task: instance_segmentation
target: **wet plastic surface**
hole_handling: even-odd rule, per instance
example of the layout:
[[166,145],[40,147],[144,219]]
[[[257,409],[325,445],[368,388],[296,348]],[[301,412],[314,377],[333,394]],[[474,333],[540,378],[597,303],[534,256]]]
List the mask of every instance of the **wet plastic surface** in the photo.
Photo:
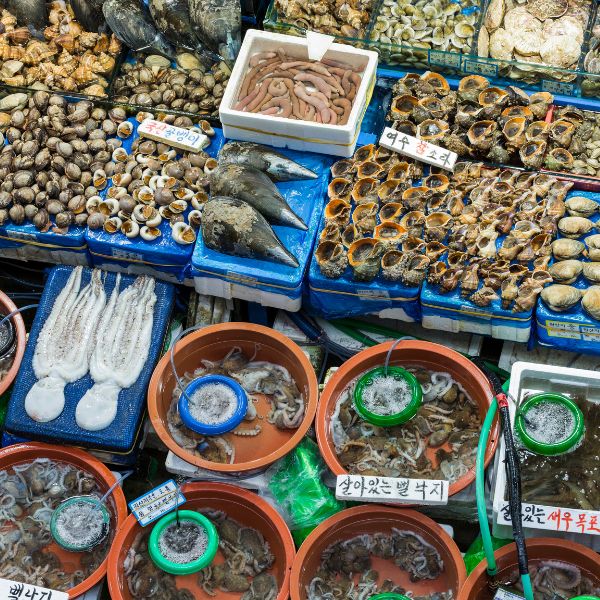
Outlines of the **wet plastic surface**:
[[[76,424],[75,417],[76,406],[87,390],[93,386],[93,380],[89,374],[65,387],[65,406],[58,418],[46,423],[35,422],[25,411],[24,402],[28,392],[37,380],[32,367],[32,361],[38,336],[51,311],[56,298],[64,286],[71,272],[71,267],[57,266],[51,271],[32,326],[22,363],[11,397],[5,425],[8,432],[20,437],[56,443],[68,443],[105,450],[128,451],[135,442],[146,401],[146,390],[155,364],[159,357],[173,302],[174,290],[172,285],[157,281],[155,288],[157,299],[154,311],[152,338],[148,358],[137,381],[130,387],[120,391],[117,416],[107,428],[94,432],[82,429]],[[114,288],[116,275],[112,273],[106,273],[104,286],[108,297]],[[121,290],[135,282],[135,277],[123,275],[121,279]],[[83,272],[81,286],[87,285],[91,276],[91,270],[86,268]]]

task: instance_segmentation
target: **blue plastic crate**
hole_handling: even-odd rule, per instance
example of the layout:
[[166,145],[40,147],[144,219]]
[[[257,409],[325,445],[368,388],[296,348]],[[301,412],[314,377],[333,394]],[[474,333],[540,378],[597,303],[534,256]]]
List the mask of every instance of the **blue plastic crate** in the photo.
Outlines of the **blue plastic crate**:
[[[537,302],[535,320],[537,340],[543,345],[573,352],[600,354],[600,321],[594,319],[583,310],[580,302],[567,311],[557,312],[550,309],[540,297]],[[581,196],[588,197],[600,202],[600,193],[578,191],[569,191],[568,197]],[[572,286],[582,290],[592,285],[581,274]],[[595,222],[600,222],[600,214],[595,214],[590,219]],[[598,232],[592,231],[588,236]],[[580,238],[581,242],[586,238]]]
[[[86,238],[93,266],[132,273],[146,273],[161,277],[164,273],[176,282],[182,282],[190,276],[189,267],[194,245],[180,245],[172,239],[169,221],[163,220],[159,227],[162,236],[151,242],[138,237],[130,239],[120,232],[110,234],[101,229],[86,231]],[[205,151],[215,157],[223,143],[223,137],[221,129],[216,129],[210,145]],[[135,126],[131,136],[124,140],[123,147],[129,152],[135,139],[139,138],[137,131],[139,124],[133,117],[128,120]],[[106,197],[113,181],[102,191],[101,196]],[[188,214],[192,207],[189,207],[184,215]]]
[[335,159],[325,155],[278,148],[277,151],[317,173],[319,178],[311,180],[298,180],[276,183],[277,187],[294,212],[300,216],[308,226],[308,230],[304,231],[286,226],[273,226],[274,231],[284,245],[298,260],[300,267],[294,268],[281,264],[264,260],[232,256],[207,248],[199,234],[192,258],[192,271],[197,291],[229,298],[235,297],[279,308],[296,311],[300,309],[305,277],[323,208],[323,200],[329,180],[329,168]]
[[[37,380],[32,367],[32,361],[38,336],[52,309],[55,300],[66,283],[72,271],[70,267],[60,267],[51,269],[31,330],[22,363],[15,382],[4,427],[10,434],[27,439],[75,445],[114,452],[129,453],[134,445],[138,436],[146,401],[147,388],[155,365],[159,358],[174,299],[174,289],[171,284],[156,282],[155,292],[158,300],[155,305],[151,344],[147,361],[137,381],[130,387],[120,392],[116,419],[106,429],[92,432],[80,428],[75,422],[75,410],[78,402],[93,384],[90,374],[75,382],[67,385],[65,389],[65,406],[63,411],[55,420],[45,423],[40,423],[30,418],[24,407],[26,395]],[[114,288],[116,274],[105,273],[104,286],[108,297]],[[121,290],[134,283],[135,277],[121,276]],[[92,271],[84,268],[82,286],[89,282]]]

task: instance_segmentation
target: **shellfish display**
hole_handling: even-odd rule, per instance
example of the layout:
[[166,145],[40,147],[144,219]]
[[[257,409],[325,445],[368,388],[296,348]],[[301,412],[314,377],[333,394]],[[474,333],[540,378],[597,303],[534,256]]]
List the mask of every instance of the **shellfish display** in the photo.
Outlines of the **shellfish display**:
[[0,151],[0,225],[9,222],[19,225],[29,221],[40,231],[66,232],[72,226],[82,226],[99,220],[101,227],[105,217],[99,213],[100,191],[106,187],[108,173],[112,173],[116,166],[111,154],[122,145],[122,140],[115,135],[120,122],[125,119],[124,110],[115,108],[109,110],[95,106],[89,101],[69,102],[64,97],[43,91],[37,91],[28,98],[25,94],[22,103],[1,114],[5,116],[4,136],[8,142]]
[[403,366],[416,376],[423,389],[423,403],[414,418],[404,424],[392,427],[378,427],[362,419],[355,409],[354,392],[357,378],[340,394],[331,422],[331,434],[337,456],[341,464],[350,474],[431,479],[447,479],[451,484],[457,481],[473,468],[481,423],[478,407],[449,374],[416,367]]
[[[35,36],[29,28],[36,26],[33,12],[27,10],[27,3],[19,1],[12,4],[24,7],[25,15],[18,11],[15,15],[5,8],[1,9],[0,18],[2,29],[0,36],[0,81],[5,84],[20,87],[35,87],[39,89],[78,92],[93,96],[105,97],[109,81],[122,47],[120,41],[112,34],[85,31],[75,18],[72,7],[62,0],[56,0],[49,3],[50,9],[47,19],[42,15],[43,24],[38,24],[39,32]],[[45,2],[38,2],[42,7]]]
[[[306,594],[307,600],[318,600],[322,598],[343,598],[354,600],[386,593],[404,595],[411,592],[388,578],[383,580],[373,564],[373,559],[393,563],[399,572],[403,571],[409,574],[412,584],[428,580],[436,581],[444,572],[444,562],[437,549],[430,544],[417,532],[392,528],[391,533],[364,534],[335,543],[323,551],[317,572],[307,587]],[[452,600],[454,596],[452,589],[424,595],[410,595],[415,600]]]
[[[98,498],[102,497],[102,492],[95,478],[85,471],[71,465],[44,458],[40,458],[28,463],[17,464],[10,468],[0,471],[0,491],[3,499],[1,540],[4,554],[0,570],[0,577],[64,592],[78,585],[98,569],[107,556],[116,527],[116,512],[111,500],[106,504],[111,520],[108,536],[89,552],[75,553],[67,560],[52,550],[55,545],[50,528],[51,515],[61,502],[73,496],[84,494]],[[74,568],[75,559],[78,566]]]
[[[315,251],[315,259],[321,272],[328,278],[338,278],[343,276],[349,263],[355,279],[369,282],[381,274],[385,280],[397,281],[409,286],[419,286],[425,277],[430,258],[422,255],[427,245],[417,243],[425,223],[424,204],[421,200],[422,190],[412,185],[423,175],[422,167],[410,159],[406,162],[400,155],[372,144],[358,148],[352,158],[339,160],[331,168],[332,180],[328,188],[329,201],[325,208],[325,226]],[[447,225],[441,224],[442,229]]]
[[597,141],[594,133],[598,115],[569,106],[556,107],[552,114],[552,123],[545,120],[555,99],[549,92],[537,92],[530,95],[513,85],[506,88],[494,87],[487,78],[477,75],[470,75],[461,79],[456,90],[451,90],[445,78],[438,74],[428,72],[422,75],[407,74],[394,85],[392,103],[387,116],[394,128],[434,143],[456,153],[459,157],[485,160],[494,164],[522,166],[534,170],[542,168],[555,171],[596,174],[600,149],[596,153]]
[[584,35],[591,13],[591,2],[584,0],[530,0],[525,3],[509,3],[502,0],[490,0],[478,38],[478,56],[523,63],[531,63],[531,67],[525,64],[521,65],[507,66],[502,74],[511,78],[527,80],[531,77],[530,72],[535,70],[535,65],[555,67],[560,70],[551,70],[551,77],[567,81],[575,79],[577,73],[568,73],[563,70],[576,69],[583,45]]
[[320,0],[316,2],[306,3],[299,0],[276,0],[275,7],[281,16],[281,20],[304,30],[308,29],[321,32],[326,34],[352,38],[358,38],[363,37],[375,2],[371,0],[354,0],[350,2],[338,3],[331,0]]
[[195,378],[212,374],[223,374],[232,378],[242,386],[248,395],[249,399],[248,409],[244,421],[230,432],[219,436],[203,436],[189,429],[183,424],[178,411],[178,403],[182,390],[177,386],[173,393],[173,399],[167,415],[167,421],[169,432],[178,445],[187,450],[210,462],[234,464],[235,460],[235,451],[234,444],[235,436],[256,437],[258,444],[264,425],[260,423],[266,420],[282,431],[297,429],[302,422],[305,412],[305,400],[289,372],[283,366],[263,361],[254,361],[235,346],[221,361],[201,360],[202,365],[192,373],[186,373],[181,382],[186,385]]
[[600,243],[600,236],[596,231],[599,205],[596,201],[597,194],[572,192],[564,204],[568,215],[564,217],[557,223],[560,236],[551,246],[553,262],[549,272],[553,279],[554,284],[545,289],[541,299],[547,308],[555,312],[564,312],[581,307],[588,318],[599,320],[600,314],[600,296],[598,292],[600,281],[600,252],[597,247]]
[[123,64],[114,82],[112,90],[114,101],[143,107],[147,110],[159,110],[168,109],[189,113],[216,116],[231,72],[226,63],[222,61],[213,63],[209,69],[191,53],[177,54],[177,68],[173,68],[169,60],[160,55],[134,56],[134,62]]
[[124,565],[127,589],[134,599],[143,599],[156,595],[157,598],[176,598],[186,600],[196,598],[198,593],[207,597],[216,596],[219,590],[242,600],[274,599],[279,591],[279,586],[272,570],[275,560],[268,543],[257,529],[242,525],[222,511],[209,509],[197,511],[210,519],[215,525],[219,535],[219,549],[214,563],[197,573],[197,587],[203,590],[193,593],[182,585],[176,585],[177,578],[161,570],[152,561],[148,549],[148,543],[151,527],[141,530],[136,537],[127,555]]
[[334,66],[320,61],[314,61],[287,55],[284,49],[280,48],[275,52],[259,52],[250,57],[246,72],[237,96],[237,101],[232,108],[236,110],[289,119],[302,120],[334,125],[344,125],[348,123],[355,97],[360,87],[362,80],[361,73],[363,69],[336,61]]

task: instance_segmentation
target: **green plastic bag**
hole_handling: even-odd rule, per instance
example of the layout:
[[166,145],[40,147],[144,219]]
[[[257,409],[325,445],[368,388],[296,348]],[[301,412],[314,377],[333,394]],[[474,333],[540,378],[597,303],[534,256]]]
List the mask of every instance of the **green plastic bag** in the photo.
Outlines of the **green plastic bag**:
[[317,525],[334,514],[344,509],[346,504],[337,500],[333,492],[322,481],[321,476],[325,468],[317,446],[310,438],[305,438],[295,450],[273,465],[266,473],[268,480],[268,489],[287,522],[298,547]]
[[[470,546],[464,556],[464,560],[468,574],[470,574],[481,561],[485,559],[485,554],[483,549],[483,545],[481,535],[479,535]],[[492,543],[494,550],[496,550],[504,546],[513,542],[513,540],[500,539],[492,536]]]

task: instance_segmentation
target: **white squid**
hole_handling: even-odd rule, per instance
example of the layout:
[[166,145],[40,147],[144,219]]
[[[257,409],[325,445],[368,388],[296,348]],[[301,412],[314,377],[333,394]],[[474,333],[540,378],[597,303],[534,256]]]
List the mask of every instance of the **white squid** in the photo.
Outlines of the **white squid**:
[[63,412],[65,401],[64,389],[67,383],[71,383],[83,377],[88,372],[91,353],[94,347],[95,335],[100,317],[106,302],[106,296],[101,279],[101,271],[94,269],[89,283],[81,289],[82,267],[76,267],[71,274],[65,286],[56,299],[51,311],[38,337],[32,363],[34,372],[38,380],[29,391],[25,399],[25,410],[30,417],[39,422],[47,422],[55,419]]
[[133,385],[137,380],[147,360],[152,334],[154,307],[157,299],[154,291],[155,283],[154,278],[143,276],[137,278],[134,283],[119,293],[120,279],[118,275],[116,284],[98,327],[97,341],[90,360],[90,371],[94,384],[77,404],[75,416],[77,424],[83,429],[95,431],[107,428],[115,418],[117,413],[119,392]]

